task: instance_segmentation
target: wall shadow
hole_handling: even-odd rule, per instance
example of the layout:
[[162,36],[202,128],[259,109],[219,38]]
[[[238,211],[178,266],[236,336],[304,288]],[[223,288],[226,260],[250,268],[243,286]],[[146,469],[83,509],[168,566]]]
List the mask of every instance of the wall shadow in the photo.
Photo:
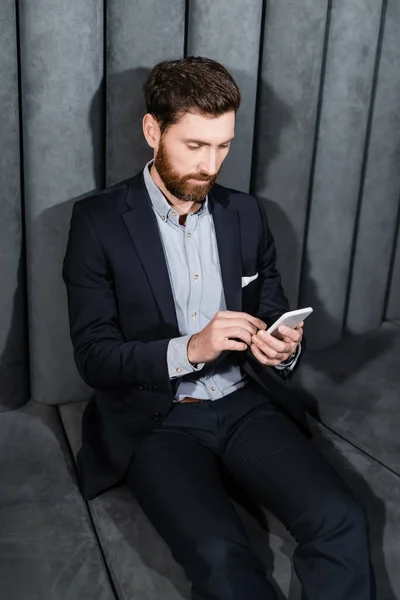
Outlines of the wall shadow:
[[27,316],[26,289],[26,267],[24,245],[21,244],[18,266],[16,287],[13,296],[12,311],[9,328],[4,347],[0,357],[0,412],[17,409],[28,401],[30,393],[29,378],[29,342]]
[[[152,158],[152,151],[149,147],[142,133],[142,119],[146,112],[143,89],[150,70],[142,67],[115,73],[108,73],[107,82],[103,80],[94,96],[89,109],[89,122],[92,134],[93,154],[93,170],[97,189],[105,187],[133,176],[143,168],[144,164]],[[99,169],[99,162],[96,158],[96,148],[104,148],[103,161]],[[106,115],[99,126],[99,114]],[[105,106],[105,94],[108,100]]]
[[[303,247],[306,243],[304,227],[306,226],[304,219],[306,213],[308,199],[302,199],[302,205],[296,208],[296,215],[291,216],[285,212],[284,205],[281,198],[270,198],[256,191],[273,188],[269,173],[271,165],[281,152],[281,139],[283,131],[293,122],[292,110],[267,82],[263,80],[260,92],[260,102],[262,114],[259,114],[260,126],[255,137],[254,160],[254,173],[252,186],[265,207],[270,227],[274,238],[277,254],[277,266],[282,278],[282,283],[292,309],[308,305],[313,306],[314,312],[307,320],[304,329],[307,334],[309,347],[318,349],[326,345],[325,337],[321,337],[321,330],[328,333],[331,329],[336,330],[338,325],[328,313],[319,294],[317,283],[311,276],[309,256]],[[294,220],[302,223],[297,232],[293,224]],[[298,215],[304,211],[303,221],[299,220]]]
[[94,393],[83,381],[79,375],[75,365],[69,331],[67,296],[62,276],[62,267],[68,236],[71,216],[74,203],[84,197],[94,192],[75,197],[46,209],[32,222],[31,238],[41,240],[30,257],[30,269],[35,273],[35,286],[30,295],[30,311],[33,316],[33,321],[30,325],[30,334],[32,338],[31,375],[31,386],[32,398],[37,401],[56,405],[88,400]]

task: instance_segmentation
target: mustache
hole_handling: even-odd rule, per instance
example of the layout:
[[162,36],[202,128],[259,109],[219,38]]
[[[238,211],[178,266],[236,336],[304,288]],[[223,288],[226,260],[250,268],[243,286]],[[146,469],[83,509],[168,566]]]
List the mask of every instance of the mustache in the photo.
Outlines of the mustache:
[[188,176],[184,179],[188,180],[186,181],[193,180],[208,182],[214,181],[216,178],[216,176],[210,176],[197,174],[196,176]]

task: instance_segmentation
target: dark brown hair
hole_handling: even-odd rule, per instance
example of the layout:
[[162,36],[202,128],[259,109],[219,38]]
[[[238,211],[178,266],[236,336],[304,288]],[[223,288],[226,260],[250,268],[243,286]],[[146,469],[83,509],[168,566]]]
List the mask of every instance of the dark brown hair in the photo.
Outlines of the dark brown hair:
[[166,61],[157,64],[151,71],[144,87],[145,100],[147,111],[155,117],[160,125],[161,132],[163,132],[171,125],[178,122],[179,118],[185,113],[191,111],[217,117],[232,110],[236,112],[240,105],[240,91],[233,78],[223,65],[208,58],[191,56],[183,59]]

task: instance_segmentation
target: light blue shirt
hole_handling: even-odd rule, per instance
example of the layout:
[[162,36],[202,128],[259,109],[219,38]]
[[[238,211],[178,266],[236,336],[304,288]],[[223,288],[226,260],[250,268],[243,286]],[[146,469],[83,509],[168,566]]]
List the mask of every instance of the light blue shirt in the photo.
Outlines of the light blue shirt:
[[218,311],[227,310],[222,282],[216,236],[212,216],[209,209],[207,196],[198,212],[188,214],[185,225],[179,224],[179,213],[170,206],[165,197],[152,178],[149,171],[152,160],[144,168],[144,180],[157,220],[167,265],[174,301],[180,337],[172,339],[168,345],[167,360],[170,379],[177,381],[175,401],[179,401],[187,396],[207,400],[215,400],[221,398],[246,385],[247,377],[238,366],[232,365],[228,353],[222,353],[217,360],[206,364],[192,365],[187,359],[187,345],[192,335],[202,331]]

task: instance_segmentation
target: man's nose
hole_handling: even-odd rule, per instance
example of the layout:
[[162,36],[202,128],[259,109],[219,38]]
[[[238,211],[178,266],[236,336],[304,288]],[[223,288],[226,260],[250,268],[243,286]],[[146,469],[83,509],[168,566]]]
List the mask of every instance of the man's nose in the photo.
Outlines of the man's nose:
[[204,158],[201,165],[201,171],[211,177],[215,176],[218,172],[218,167],[219,169],[218,163],[217,154],[215,150],[210,150]]

